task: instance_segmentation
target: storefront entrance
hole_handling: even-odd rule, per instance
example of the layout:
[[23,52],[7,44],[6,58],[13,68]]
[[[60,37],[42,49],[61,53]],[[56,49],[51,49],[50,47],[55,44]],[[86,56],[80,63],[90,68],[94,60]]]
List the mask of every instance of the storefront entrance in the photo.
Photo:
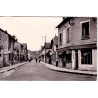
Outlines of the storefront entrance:
[[76,69],[78,69],[78,50],[75,50],[76,62],[75,70]]

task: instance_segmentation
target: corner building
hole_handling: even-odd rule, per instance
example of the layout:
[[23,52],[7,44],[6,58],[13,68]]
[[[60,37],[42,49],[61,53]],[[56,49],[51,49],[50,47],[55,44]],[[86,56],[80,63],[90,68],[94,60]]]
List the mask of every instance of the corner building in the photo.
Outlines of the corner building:
[[64,18],[64,16],[62,22],[55,28],[58,28],[58,55],[59,63],[59,67],[63,67],[68,68],[80,70],[89,70],[96,71],[97,69],[97,18],[95,17],[68,17]]

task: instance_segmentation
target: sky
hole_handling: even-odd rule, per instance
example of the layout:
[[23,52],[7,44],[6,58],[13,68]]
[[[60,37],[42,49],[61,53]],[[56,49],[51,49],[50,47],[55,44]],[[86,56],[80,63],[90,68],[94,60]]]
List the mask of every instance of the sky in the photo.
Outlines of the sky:
[[44,46],[45,37],[43,36],[46,36],[46,41],[49,42],[50,42],[52,38],[56,35],[58,35],[58,29],[55,27],[62,21],[62,17],[0,17],[0,28],[4,30],[7,30],[8,33],[12,35],[15,35],[20,43],[27,43],[27,46],[29,50],[36,51],[40,49],[43,44]]

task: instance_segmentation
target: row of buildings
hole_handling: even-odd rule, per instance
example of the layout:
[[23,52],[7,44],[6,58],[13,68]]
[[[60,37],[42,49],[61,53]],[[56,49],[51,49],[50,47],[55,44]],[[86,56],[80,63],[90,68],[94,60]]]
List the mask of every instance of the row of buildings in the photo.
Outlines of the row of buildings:
[[15,36],[11,36],[8,32],[3,30],[0,28],[0,68],[3,67],[9,66],[17,63],[23,62],[28,60],[28,55],[27,44],[26,43],[22,43],[22,44],[18,42],[18,41]]
[[55,65],[56,65],[56,60],[58,63],[58,67],[62,67],[70,69],[85,70],[89,70],[96,71],[97,69],[97,18],[95,17],[62,17],[62,22],[55,27],[58,28],[58,36],[56,36],[52,39],[50,43],[45,43],[45,45],[41,47],[40,55],[39,56],[42,61]]

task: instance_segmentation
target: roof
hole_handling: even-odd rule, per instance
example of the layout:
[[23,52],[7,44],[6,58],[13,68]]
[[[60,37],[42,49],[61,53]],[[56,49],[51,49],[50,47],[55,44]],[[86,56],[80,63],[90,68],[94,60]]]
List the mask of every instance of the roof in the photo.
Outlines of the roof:
[[62,22],[57,26],[56,27],[56,28],[60,28],[61,26],[67,22],[69,22],[67,21],[73,18],[74,17],[67,17],[65,18],[64,18]]
[[11,36],[6,30],[4,31],[4,30],[0,28],[0,32],[1,31],[8,35],[9,37],[15,40],[14,36]]
[[58,45],[58,36],[55,36],[51,41],[51,49],[53,44],[55,45]]
[[11,36],[9,33],[8,34],[6,30],[4,31],[4,30],[0,28],[0,31],[4,32],[5,34],[6,32],[6,34]]
[[27,48],[27,44],[25,43],[20,44],[22,45],[25,50]]
[[51,47],[51,43],[46,43],[46,46],[45,45],[45,43],[43,47],[42,45],[41,51],[46,47],[47,48],[45,49],[50,49]]
[[41,50],[42,50],[44,46],[41,46]]
[[51,48],[50,45],[52,43],[46,43],[46,47],[45,45],[43,46],[47,48],[45,49],[50,49]]

